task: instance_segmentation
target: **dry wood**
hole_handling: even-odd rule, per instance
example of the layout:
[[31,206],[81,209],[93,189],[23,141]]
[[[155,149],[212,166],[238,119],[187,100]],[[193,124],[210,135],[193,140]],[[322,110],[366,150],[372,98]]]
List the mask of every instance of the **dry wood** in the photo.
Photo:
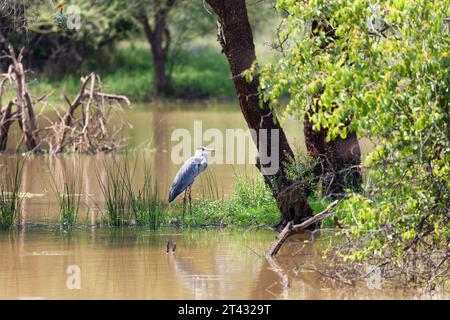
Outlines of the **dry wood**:
[[321,221],[332,214],[331,210],[337,205],[339,201],[335,200],[325,209],[323,211],[299,224],[294,225],[290,221],[285,227],[277,236],[275,240],[269,247],[266,255],[270,257],[276,255],[281,247],[289,236],[295,233],[299,232],[308,228],[308,227]]
[[[131,103],[127,96],[122,95],[118,95],[110,94],[99,92],[94,92],[94,96],[99,97],[105,98],[109,100],[114,100],[119,102],[123,102],[130,107]],[[86,90],[85,93],[88,93]]]
[[25,74],[22,62],[24,49],[22,48],[17,56],[12,46],[8,45],[8,52],[7,56],[11,59],[12,63],[13,77],[16,83],[18,113],[21,121],[20,127],[23,133],[23,137],[28,151],[38,152],[38,138],[36,135],[36,121],[34,115],[32,103],[28,93],[25,78]]
[[[35,115],[34,109],[35,103],[45,103],[45,99],[52,93],[43,95],[34,101],[27,89],[27,84],[25,70],[22,63],[23,55],[23,48],[17,56],[10,44],[2,57],[11,60],[8,72],[0,75],[0,152],[5,151],[7,143],[9,130],[12,123],[17,122],[22,134],[16,152],[24,142],[27,150],[35,153],[46,147],[49,154],[58,154],[69,149],[73,152],[84,153],[110,152],[118,148],[117,137],[125,126],[123,122],[114,132],[108,132],[108,122],[110,115],[110,111],[118,108],[104,108],[114,104],[121,108],[122,104],[130,106],[130,100],[125,96],[101,92],[101,85],[100,78],[93,72],[86,77],[82,77],[80,89],[77,95],[72,101],[64,94],[64,98],[68,108],[61,112],[54,108],[59,120],[52,120],[42,112]],[[16,97],[4,105],[2,99],[7,84],[13,86],[16,92]],[[46,120],[49,124],[39,129],[37,118]],[[76,118],[76,110],[81,107],[82,118]]]

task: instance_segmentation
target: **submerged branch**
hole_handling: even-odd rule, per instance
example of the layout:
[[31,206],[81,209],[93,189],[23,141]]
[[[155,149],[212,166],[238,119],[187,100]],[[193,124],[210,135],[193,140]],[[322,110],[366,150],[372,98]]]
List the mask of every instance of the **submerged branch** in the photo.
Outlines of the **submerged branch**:
[[338,204],[339,200],[336,200],[330,204],[327,208],[318,214],[310,218],[299,224],[294,225],[290,221],[283,230],[279,233],[274,242],[270,245],[266,255],[268,256],[272,256],[276,255],[279,250],[289,236],[293,234],[307,229],[308,227],[321,221],[333,213],[331,210]]

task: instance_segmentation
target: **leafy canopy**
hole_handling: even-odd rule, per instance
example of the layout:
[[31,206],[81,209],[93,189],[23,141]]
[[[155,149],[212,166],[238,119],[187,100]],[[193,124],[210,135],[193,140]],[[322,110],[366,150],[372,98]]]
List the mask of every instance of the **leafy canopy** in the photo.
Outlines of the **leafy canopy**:
[[377,146],[365,159],[366,171],[365,193],[351,195],[341,208],[341,217],[351,228],[351,236],[361,236],[371,230],[370,243],[351,257],[385,256],[391,253],[404,258],[409,248],[428,250],[439,248],[449,250],[450,204],[450,111],[449,74],[450,52],[449,48],[450,32],[444,18],[450,16],[450,1],[402,0],[375,1],[361,0],[352,1],[340,0],[277,0],[276,8],[285,16],[279,35],[282,58],[276,64],[268,64],[260,68],[263,97],[280,116],[308,114],[316,130],[327,129],[327,140],[339,137],[345,138],[349,129],[374,140]]

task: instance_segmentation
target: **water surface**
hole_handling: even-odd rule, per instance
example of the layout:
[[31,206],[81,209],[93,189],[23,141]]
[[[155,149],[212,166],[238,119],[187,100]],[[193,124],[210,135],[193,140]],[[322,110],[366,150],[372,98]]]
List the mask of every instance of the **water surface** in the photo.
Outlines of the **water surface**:
[[[394,290],[383,284],[381,289],[372,289],[364,282],[354,287],[331,281],[317,272],[300,268],[303,264],[315,265],[320,252],[316,244],[302,244],[306,236],[291,239],[273,262],[260,256],[275,236],[271,231],[194,230],[181,232],[171,229],[156,232],[140,228],[111,229],[107,228],[69,231],[65,232],[40,228],[30,228],[26,230],[0,233],[0,299],[351,299],[428,298],[418,291],[399,289]],[[68,289],[74,286],[72,281],[67,284],[74,266],[80,270],[80,289]],[[174,254],[166,254],[166,245],[169,240],[177,245]],[[434,298],[449,298],[448,294],[437,294]]]

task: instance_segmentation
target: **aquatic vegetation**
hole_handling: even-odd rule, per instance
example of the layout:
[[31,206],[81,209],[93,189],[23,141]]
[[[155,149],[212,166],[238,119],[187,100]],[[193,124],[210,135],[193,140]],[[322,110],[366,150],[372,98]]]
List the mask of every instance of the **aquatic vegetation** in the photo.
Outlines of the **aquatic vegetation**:
[[106,212],[105,223],[112,226],[121,226],[130,223],[131,219],[130,200],[130,195],[132,187],[131,183],[134,172],[132,172],[128,161],[124,161],[123,163],[119,163],[117,159],[113,157],[111,162],[104,161],[104,167],[106,175],[106,179],[102,179],[97,169],[96,174],[104,198],[106,206],[105,210]]
[[163,203],[159,198],[157,180],[152,178],[150,171],[145,165],[144,168],[144,182],[141,188],[134,192],[130,189],[130,197],[131,209],[133,213],[136,224],[140,226],[147,226],[153,229],[158,229],[165,221],[165,216],[163,210]]
[[97,170],[96,174],[101,190],[104,197],[106,206],[105,210],[106,214],[105,219],[105,223],[111,226],[120,226],[136,224],[140,226],[148,226],[154,229],[159,228],[164,221],[163,208],[162,202],[158,196],[157,180],[152,178],[149,170],[145,165],[144,174],[144,184],[136,191],[134,185],[136,166],[136,160],[132,166],[126,154],[124,161],[120,162],[114,157],[109,162],[105,161],[104,165],[106,176],[103,180]]
[[7,163],[2,169],[0,177],[0,229],[8,229],[14,226],[16,220],[20,215],[21,205],[21,199],[19,190],[21,185],[23,162],[20,160],[15,163]]
[[200,196],[202,200],[217,200],[222,199],[223,201],[223,195],[219,195],[219,188],[217,178],[213,170],[209,169],[211,170],[205,170],[199,177],[199,183],[200,187],[199,196]]
[[68,172],[63,172],[62,179],[62,188],[60,189],[54,175],[50,171],[54,188],[55,193],[59,206],[59,221],[62,227],[66,228],[75,226],[78,222],[80,206],[80,198],[82,191],[82,176],[75,170],[71,170],[74,172],[71,174],[66,173]]

